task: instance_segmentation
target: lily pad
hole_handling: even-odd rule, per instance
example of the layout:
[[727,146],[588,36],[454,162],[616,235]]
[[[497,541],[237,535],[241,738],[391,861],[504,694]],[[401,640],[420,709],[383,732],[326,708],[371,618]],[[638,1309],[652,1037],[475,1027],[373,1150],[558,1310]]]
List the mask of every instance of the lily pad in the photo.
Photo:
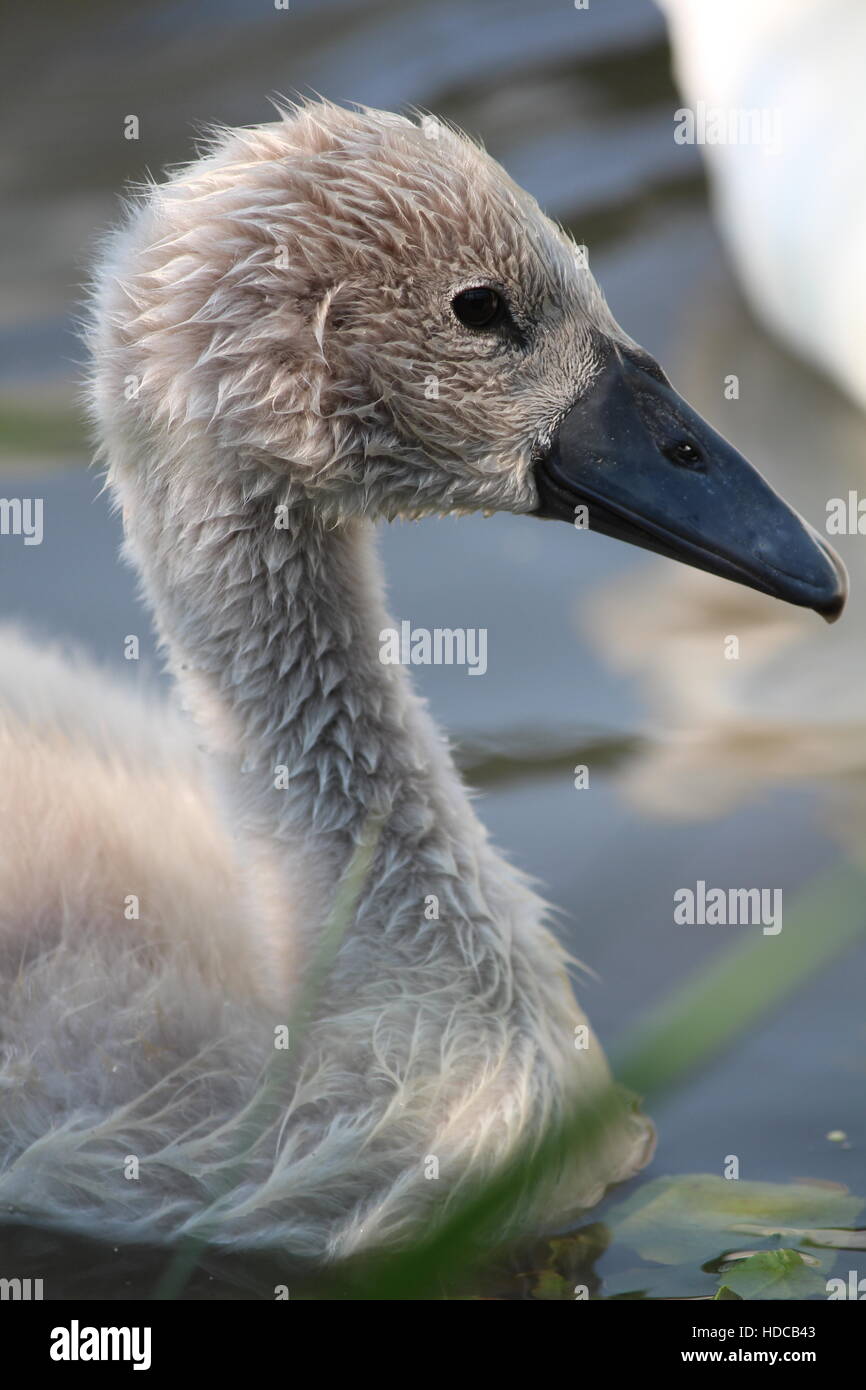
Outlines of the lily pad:
[[797,1250],[783,1249],[755,1254],[731,1267],[724,1276],[725,1287],[744,1300],[799,1300],[826,1294],[826,1279],[824,1273],[807,1262]]
[[793,1227],[799,1230],[836,1228],[852,1225],[865,1203],[843,1189],[800,1183],[780,1184],[723,1179],[719,1176],[699,1174],[660,1178],[638,1189],[631,1197],[613,1207],[606,1217],[616,1242],[635,1250],[643,1259],[671,1266],[690,1262],[703,1263],[727,1247],[733,1247],[732,1233],[764,1234],[767,1239],[775,1239],[780,1227]]
[[734,1228],[739,1231],[764,1238],[773,1236],[794,1238],[798,1244],[842,1250],[866,1250],[866,1229],[806,1229],[794,1227],[755,1225],[744,1224]]

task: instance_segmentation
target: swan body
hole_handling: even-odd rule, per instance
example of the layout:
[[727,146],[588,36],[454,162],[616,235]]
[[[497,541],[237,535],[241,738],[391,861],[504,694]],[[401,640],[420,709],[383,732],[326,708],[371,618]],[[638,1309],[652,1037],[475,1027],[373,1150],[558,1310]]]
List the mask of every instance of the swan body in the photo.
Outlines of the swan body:
[[[134,694],[89,668],[6,635],[2,703],[0,975],[4,1044],[0,1074],[0,1204],[10,1216],[154,1242],[194,1234],[228,1246],[274,1245],[322,1261],[404,1241],[440,1217],[452,1197],[610,1084],[606,1060],[575,1000],[541,900],[487,840],[439,733],[401,668],[378,659],[387,617],[372,528],[378,518],[478,508],[571,517],[565,423],[596,381],[636,372],[624,409],[638,401],[655,448],[672,417],[698,425],[655,368],[625,363],[637,349],[616,325],[575,247],[483,152],[446,127],[318,103],[286,109],[272,125],[218,134],[204,157],[138,197],[102,255],[91,310],[92,405],[113,495],[187,716]],[[521,1221],[567,1220],[649,1159],[653,1127],[624,1097],[597,1147],[563,1163]],[[838,611],[838,578],[799,520],[766,488],[758,499],[797,558],[760,581],[795,602]],[[455,297],[479,283],[510,302],[491,330],[458,322]],[[746,463],[708,431],[741,482],[754,485]]]
[[866,238],[866,207],[861,174],[866,128],[861,92],[866,38],[866,13],[856,0],[737,0],[720,7],[698,0],[659,0],[669,22],[677,80],[691,109],[764,114],[769,140],[733,143],[709,137],[704,147],[720,226],[752,307],[798,354],[830,375],[859,406],[866,407],[866,356],[862,348],[862,326],[866,317],[866,292],[861,271],[862,247]]

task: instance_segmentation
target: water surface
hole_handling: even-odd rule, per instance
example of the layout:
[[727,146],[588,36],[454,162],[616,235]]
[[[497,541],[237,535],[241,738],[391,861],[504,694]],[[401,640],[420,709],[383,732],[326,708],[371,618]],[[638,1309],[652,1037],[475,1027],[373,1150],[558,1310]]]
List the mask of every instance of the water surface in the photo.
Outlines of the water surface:
[[[2,170],[10,210],[3,241],[10,289],[0,313],[0,437],[4,494],[45,498],[45,544],[27,549],[14,537],[0,541],[3,615],[46,637],[77,641],[112,667],[120,667],[123,636],[142,635],[141,679],[158,678],[148,620],[117,557],[118,528],[86,467],[86,445],[75,415],[75,299],[96,235],[113,217],[120,185],[190,155],[195,129],[208,120],[248,123],[268,118],[268,92],[312,91],[391,108],[413,103],[464,125],[584,243],[617,318],[664,362],[675,382],[818,524],[828,495],[859,485],[864,455],[864,419],[749,320],[713,233],[698,157],[672,141],[674,94],[660,16],[647,0],[608,0],[585,11],[554,3],[294,3],[288,14],[234,0],[203,6],[172,1],[136,8],[94,3],[19,11],[5,61],[0,112],[8,137]],[[544,885],[571,950],[595,972],[580,984],[583,1003],[608,1045],[747,928],[676,927],[672,893],[702,878],[712,885],[781,887],[787,904],[817,875],[860,853],[866,841],[862,540],[842,540],[854,590],[847,619],[834,628],[688,570],[567,527],[507,516],[384,527],[382,541],[393,615],[427,627],[486,627],[489,671],[482,679],[450,667],[418,669],[417,681],[480,788],[479,810],[498,844]],[[864,1187],[866,1032],[861,1001],[866,944],[852,948],[657,1108],[661,1144],[651,1172],[720,1171],[727,1155],[739,1155],[744,1178],[809,1176]],[[745,634],[739,663],[724,662],[721,642],[733,630]],[[730,370],[742,377],[741,400],[726,402],[721,383]],[[140,142],[123,141],[123,118],[140,115]],[[575,764],[590,766],[590,789],[573,789]],[[847,1148],[825,1137],[840,1128],[850,1136]]]

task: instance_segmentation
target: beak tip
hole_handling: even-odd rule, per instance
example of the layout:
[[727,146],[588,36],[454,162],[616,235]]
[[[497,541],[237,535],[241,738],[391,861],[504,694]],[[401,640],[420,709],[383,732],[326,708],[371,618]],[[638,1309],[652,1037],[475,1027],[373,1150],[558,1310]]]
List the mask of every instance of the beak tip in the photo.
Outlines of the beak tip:
[[815,611],[829,624],[833,624],[839,619],[843,612],[847,601],[847,586],[842,586],[832,597],[821,604],[816,606]]
[[841,615],[847,603],[849,587],[846,567],[837,552],[818,534],[812,531],[813,535],[832,571],[831,581],[828,585],[827,594],[820,602],[814,605],[814,609],[829,624],[835,623]]

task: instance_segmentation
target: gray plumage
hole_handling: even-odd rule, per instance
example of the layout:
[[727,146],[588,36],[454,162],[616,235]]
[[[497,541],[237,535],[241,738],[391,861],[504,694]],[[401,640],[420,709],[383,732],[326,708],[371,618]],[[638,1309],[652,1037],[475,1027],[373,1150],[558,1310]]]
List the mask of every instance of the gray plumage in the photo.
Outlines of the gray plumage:
[[[0,902],[4,1049],[0,1080],[0,1205],[14,1213],[123,1238],[170,1239],[197,1230],[226,1245],[274,1243],[321,1260],[403,1240],[429,1225],[452,1195],[610,1079],[598,1042],[577,1050],[574,1030],[585,1022],[566,979],[564,954],[544,926],[545,905],[488,842],[441,737],[402,669],[379,662],[379,632],[388,625],[372,531],[379,518],[478,509],[529,512],[535,504],[532,455],[594,374],[593,331],[625,341],[574,246],[480,149],[446,126],[314,102],[282,111],[274,124],[217,134],[204,157],[136,197],[101,257],[90,314],[93,411],[110,483],[172,673],[194,725],[93,673],[8,637],[3,681]],[[626,1103],[595,1155],[566,1165],[525,1221],[566,1220],[648,1159],[652,1127]],[[274,1031],[296,1011],[341,879],[366,829],[382,822],[373,862],[311,1021],[273,1091]],[[532,348],[519,352],[459,327],[448,308],[456,288],[481,281],[506,285]],[[138,921],[123,915],[130,894],[141,900]],[[127,1156],[139,1158],[138,1179],[123,1175]],[[438,1159],[439,1180],[424,1176],[429,1156]]]

